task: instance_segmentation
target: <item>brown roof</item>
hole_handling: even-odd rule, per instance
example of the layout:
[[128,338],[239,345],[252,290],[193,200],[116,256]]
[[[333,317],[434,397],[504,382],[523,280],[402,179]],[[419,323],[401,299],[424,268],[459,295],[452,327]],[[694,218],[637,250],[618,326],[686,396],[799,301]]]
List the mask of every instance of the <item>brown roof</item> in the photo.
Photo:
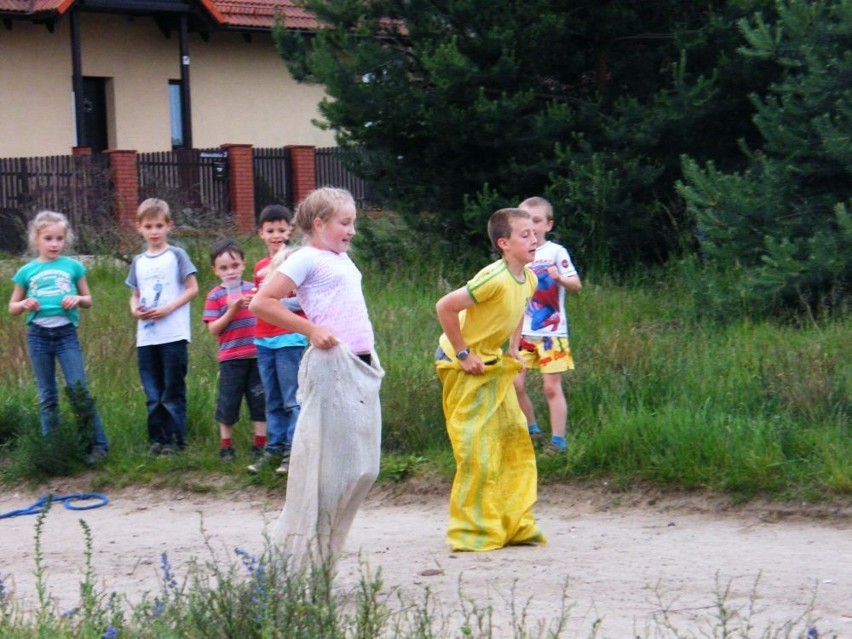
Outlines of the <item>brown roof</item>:
[[302,8],[295,6],[292,0],[211,0],[224,15],[223,24],[233,27],[262,28],[270,29],[274,25],[276,14],[284,18],[284,26],[289,29],[300,30],[309,30],[317,28],[318,22],[313,14]]
[[[201,4],[219,25],[232,28],[261,29],[272,29],[277,14],[283,16],[285,28],[297,30],[311,30],[317,28],[318,23],[313,14],[295,5],[292,0],[198,0]],[[75,0],[0,0],[0,13],[17,13],[25,15],[50,14],[63,14],[74,4]]]

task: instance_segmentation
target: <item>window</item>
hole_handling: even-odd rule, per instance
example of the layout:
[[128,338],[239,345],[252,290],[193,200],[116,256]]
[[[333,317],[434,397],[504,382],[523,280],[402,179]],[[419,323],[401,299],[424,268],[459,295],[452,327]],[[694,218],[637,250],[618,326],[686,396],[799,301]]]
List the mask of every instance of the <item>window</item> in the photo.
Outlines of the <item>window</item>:
[[182,148],[185,142],[182,112],[183,113],[182,105],[181,86],[180,81],[174,80],[169,81],[169,100],[172,148]]

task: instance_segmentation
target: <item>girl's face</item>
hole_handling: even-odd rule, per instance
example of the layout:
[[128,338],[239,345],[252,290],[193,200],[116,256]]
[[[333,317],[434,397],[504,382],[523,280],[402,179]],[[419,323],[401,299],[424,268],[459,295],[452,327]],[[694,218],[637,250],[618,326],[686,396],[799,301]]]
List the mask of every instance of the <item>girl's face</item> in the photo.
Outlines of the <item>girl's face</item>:
[[313,231],[311,235],[311,244],[316,248],[327,250],[337,253],[344,253],[349,250],[352,238],[355,234],[356,209],[353,202],[347,202],[338,207],[332,216],[326,221],[318,219],[314,220]]
[[57,259],[61,254],[63,250],[66,238],[66,230],[64,225],[60,223],[55,223],[43,227],[39,232],[36,239],[36,248],[40,259],[44,261],[51,261]]

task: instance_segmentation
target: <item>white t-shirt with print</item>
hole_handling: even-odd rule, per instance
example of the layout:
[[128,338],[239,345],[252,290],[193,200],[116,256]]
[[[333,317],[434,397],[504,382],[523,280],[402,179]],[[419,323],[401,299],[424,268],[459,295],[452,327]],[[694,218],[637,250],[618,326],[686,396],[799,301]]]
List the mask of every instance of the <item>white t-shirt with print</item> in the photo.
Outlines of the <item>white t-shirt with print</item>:
[[534,260],[528,264],[538,278],[538,284],[532,299],[525,312],[522,335],[533,337],[568,337],[569,325],[565,305],[565,289],[553,280],[547,273],[548,266],[556,266],[562,276],[578,275],[566,248],[548,240],[541,246],[537,248]]
[[[197,270],[184,250],[178,247],[170,246],[162,252],[154,256],[143,253],[134,257],[126,283],[133,288],[139,291],[140,304],[150,309],[159,306],[163,306],[175,299],[185,290],[185,280],[190,275],[195,274]],[[191,341],[190,304],[187,303],[165,317],[157,321],[140,319],[137,324],[136,347],[171,343],[182,340]]]

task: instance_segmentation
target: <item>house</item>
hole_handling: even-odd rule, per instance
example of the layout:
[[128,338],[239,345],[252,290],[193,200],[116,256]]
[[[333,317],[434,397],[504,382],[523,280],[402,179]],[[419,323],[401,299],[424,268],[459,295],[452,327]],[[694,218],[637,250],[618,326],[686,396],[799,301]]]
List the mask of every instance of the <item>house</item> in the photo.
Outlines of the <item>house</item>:
[[286,0],[0,0],[0,158],[69,154],[73,147],[91,147],[95,152],[107,149],[132,149],[139,152],[164,151],[182,148],[211,148],[226,143],[250,144],[256,147],[281,147],[285,145],[334,146],[333,134],[311,124],[319,115],[317,106],[324,96],[322,87],[295,83],[276,51],[271,32],[278,11],[286,28],[309,32],[318,26],[313,16]]

